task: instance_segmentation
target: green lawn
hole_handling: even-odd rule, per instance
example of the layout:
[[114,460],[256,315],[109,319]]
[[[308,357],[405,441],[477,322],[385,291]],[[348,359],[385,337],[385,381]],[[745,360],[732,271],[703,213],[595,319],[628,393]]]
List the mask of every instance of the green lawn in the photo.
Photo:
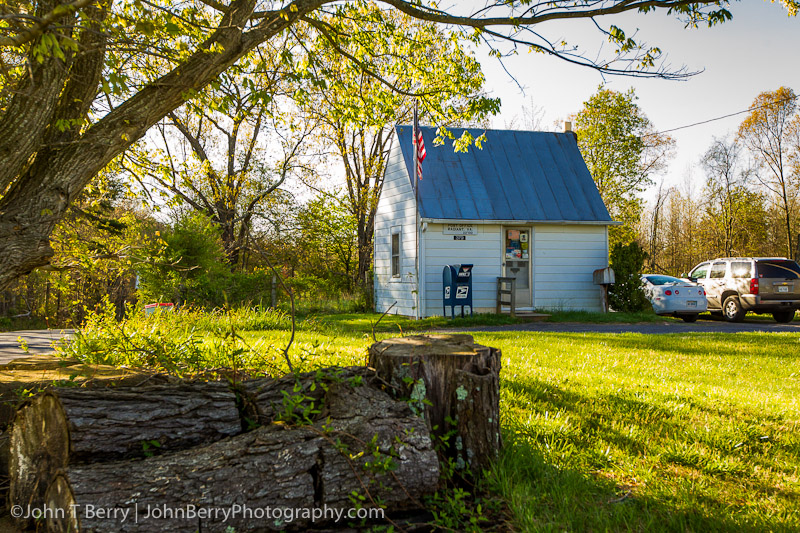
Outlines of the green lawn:
[[[494,476],[495,490],[510,504],[517,527],[523,531],[800,531],[800,338],[792,334],[683,334],[668,335],[507,332],[473,334],[478,342],[503,349],[501,407],[505,446]],[[300,333],[296,349],[307,363],[361,364],[370,340],[367,334],[317,331]],[[252,342],[279,344],[286,335],[251,331],[245,336]]]
[[[800,531],[800,337],[793,334],[672,334],[668,335],[502,332],[473,334],[478,342],[503,349],[501,412],[505,446],[491,480],[492,491],[509,504],[517,530],[531,531]],[[300,370],[328,364],[364,364],[376,315],[342,315],[302,320],[291,354]],[[253,350],[239,355],[237,365],[275,370],[283,366],[280,350],[290,335],[283,329],[239,332]],[[204,354],[206,365],[225,366],[229,355],[206,336]],[[409,329],[408,322],[388,316],[378,329],[378,339]],[[257,316],[234,317],[231,323],[250,324]],[[193,327],[208,331],[197,318]]]
[[[472,317],[450,319],[442,317],[432,317],[417,321],[396,315],[385,315],[376,326],[376,332],[392,332],[397,334],[439,328],[451,328],[455,329],[476,326],[487,326],[523,323],[523,319],[513,318],[507,315],[485,314],[477,314]],[[549,322],[620,323],[655,322],[672,321],[683,322],[672,317],[655,315],[652,311],[632,313],[602,313],[579,311],[565,311],[539,310],[538,312],[549,315],[545,320]],[[370,331],[381,315],[364,313],[344,314],[340,313],[306,317],[312,321],[317,321],[328,328],[349,333]]]
[[796,335],[738,334],[642,335],[517,333],[475,335],[480,342],[502,348],[504,357],[501,405],[506,446],[496,474],[501,492],[510,503],[520,529],[528,531],[556,530],[595,531],[799,531],[800,521],[800,339]]

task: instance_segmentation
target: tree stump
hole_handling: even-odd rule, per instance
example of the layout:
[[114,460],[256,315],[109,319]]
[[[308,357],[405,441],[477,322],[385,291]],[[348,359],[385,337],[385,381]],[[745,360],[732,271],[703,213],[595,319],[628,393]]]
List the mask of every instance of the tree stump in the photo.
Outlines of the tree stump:
[[423,415],[429,426],[432,436],[442,441],[444,457],[455,461],[459,468],[467,467],[472,475],[478,475],[494,461],[501,445],[499,413],[499,373],[501,366],[501,350],[475,344],[472,336],[464,334],[436,334],[393,338],[373,344],[369,349],[370,365],[389,386],[395,397],[407,399],[418,414]]
[[39,396],[19,410],[12,427],[10,442],[10,502],[25,506],[38,506],[42,504],[47,487],[58,471],[73,463],[116,460],[126,457],[141,457],[154,452],[160,453],[212,442],[242,432],[242,424],[236,404],[236,397],[226,382],[212,382],[116,389],[55,388]]
[[[439,474],[438,460],[424,422],[410,411],[408,405],[371,386],[353,386],[348,382],[332,383],[325,394],[324,408],[315,424],[291,428],[283,424],[273,424],[208,445],[170,454],[131,461],[68,466],[53,481],[46,492],[48,531],[138,532],[203,531],[224,531],[229,526],[238,531],[265,531],[321,525],[307,516],[298,516],[289,522],[266,518],[264,509],[346,509],[354,507],[353,491],[364,497],[363,507],[374,507],[379,501],[389,511],[417,506],[421,498],[436,491]],[[116,512],[101,516],[88,510],[112,509]]]

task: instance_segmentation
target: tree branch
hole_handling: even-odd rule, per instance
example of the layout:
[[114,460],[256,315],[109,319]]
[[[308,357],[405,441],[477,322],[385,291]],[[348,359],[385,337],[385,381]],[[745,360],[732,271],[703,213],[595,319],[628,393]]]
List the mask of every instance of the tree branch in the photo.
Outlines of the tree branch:
[[8,36],[0,36],[0,47],[17,47],[30,42],[42,36],[50,25],[67,15],[77,11],[92,4],[95,0],[76,0],[70,3],[60,4],[43,16],[36,18],[36,22],[33,25],[14,35]]

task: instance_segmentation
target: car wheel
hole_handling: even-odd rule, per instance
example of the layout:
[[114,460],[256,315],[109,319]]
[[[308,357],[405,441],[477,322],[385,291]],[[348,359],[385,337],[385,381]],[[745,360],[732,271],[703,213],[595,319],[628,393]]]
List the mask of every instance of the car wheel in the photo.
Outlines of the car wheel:
[[678,316],[685,322],[689,323],[696,322],[698,318],[698,314],[683,314]]
[[730,322],[740,322],[744,319],[745,313],[741,307],[741,305],[738,296],[729,296],[725,301],[723,305],[723,313],[726,320]]
[[788,323],[792,321],[795,315],[795,311],[793,310],[791,311],[777,311],[772,313],[772,314],[777,323]]

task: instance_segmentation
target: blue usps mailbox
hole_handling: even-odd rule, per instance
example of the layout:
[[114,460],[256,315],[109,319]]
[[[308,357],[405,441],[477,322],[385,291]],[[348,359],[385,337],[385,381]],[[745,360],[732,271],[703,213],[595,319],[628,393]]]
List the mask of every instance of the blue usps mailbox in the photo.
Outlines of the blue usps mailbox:
[[464,317],[464,306],[468,306],[472,317],[473,309],[472,280],[473,264],[457,264],[445,266],[443,270],[443,300],[444,316],[447,317],[447,306],[451,306],[451,318],[455,317],[455,306],[461,306],[461,316]]

